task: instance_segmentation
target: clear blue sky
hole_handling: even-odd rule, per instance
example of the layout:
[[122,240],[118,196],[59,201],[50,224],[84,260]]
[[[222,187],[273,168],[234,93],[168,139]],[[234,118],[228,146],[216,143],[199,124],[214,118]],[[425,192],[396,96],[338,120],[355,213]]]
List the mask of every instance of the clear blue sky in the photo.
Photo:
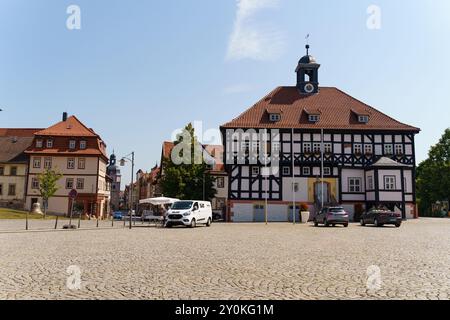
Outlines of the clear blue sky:
[[[114,147],[118,156],[136,151],[137,167],[148,170],[160,159],[161,141],[170,138],[172,132],[190,121],[201,120],[205,129],[215,128],[235,117],[278,85],[295,85],[295,69],[298,59],[304,54],[305,34],[310,33],[311,52],[322,65],[320,72],[320,85],[337,87],[403,122],[419,127],[423,130],[416,140],[417,157],[419,161],[425,158],[430,145],[435,143],[446,128],[450,126],[449,106],[450,96],[450,1],[446,0],[344,0],[313,1],[293,0],[244,0],[239,11],[236,0],[212,0],[123,1],[105,0],[0,0],[0,109],[0,127],[46,127],[60,120],[63,110],[74,114],[100,134],[108,145],[110,153]],[[76,3],[81,9],[81,30],[66,29],[67,7]],[[367,8],[373,3],[381,8],[381,30],[367,29]]]

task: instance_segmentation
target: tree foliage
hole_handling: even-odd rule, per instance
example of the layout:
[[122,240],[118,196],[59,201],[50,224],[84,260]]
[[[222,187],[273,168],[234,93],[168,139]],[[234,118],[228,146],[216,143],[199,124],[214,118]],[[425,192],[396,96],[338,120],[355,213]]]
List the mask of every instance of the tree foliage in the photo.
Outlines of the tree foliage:
[[45,218],[48,205],[48,200],[55,195],[58,189],[57,184],[58,180],[63,176],[61,174],[55,171],[50,169],[46,169],[43,173],[38,176],[39,184],[39,190],[41,195],[43,199],[44,213],[44,218]]
[[[173,161],[172,157],[163,159],[164,174],[162,178],[161,186],[165,196],[174,198],[195,200],[204,199],[209,201],[218,193],[214,187],[215,178],[210,173],[210,168],[198,151],[203,149],[196,136],[192,124],[188,124],[185,128],[183,133],[178,136],[176,141],[174,141],[175,146],[174,150],[182,144],[187,147],[181,150],[176,156],[186,159],[190,159],[190,161],[186,161],[180,164]],[[183,141],[188,137],[190,141]]]
[[445,132],[437,144],[430,148],[428,159],[419,164],[417,171],[417,195],[419,202],[420,210],[422,215],[427,215],[431,214],[432,204],[438,201],[450,201],[450,128],[445,130]]

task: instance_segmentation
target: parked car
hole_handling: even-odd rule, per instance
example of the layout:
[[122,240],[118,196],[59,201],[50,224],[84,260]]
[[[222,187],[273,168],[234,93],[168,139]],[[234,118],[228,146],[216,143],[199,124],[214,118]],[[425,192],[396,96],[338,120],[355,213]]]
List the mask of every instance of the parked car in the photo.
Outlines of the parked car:
[[119,211],[115,212],[114,211],[113,216],[114,220],[122,220],[124,216],[124,213]]
[[342,225],[347,228],[349,224],[349,214],[345,211],[343,207],[324,207],[314,219],[314,224],[317,228],[321,223],[327,227],[330,226]]
[[213,221],[220,221],[224,220],[223,215],[224,214],[220,211],[217,211],[213,212]]
[[171,208],[167,213],[166,227],[170,228],[170,227],[178,225],[186,226],[194,228],[199,224],[204,224],[208,227],[211,226],[212,220],[212,207],[210,202],[204,201],[200,201],[191,200],[187,201],[179,201],[174,203]]
[[378,227],[385,225],[395,225],[398,229],[402,223],[402,219],[401,214],[389,210],[381,209],[372,209],[362,215],[360,222],[361,225],[364,226],[367,224],[372,224]]

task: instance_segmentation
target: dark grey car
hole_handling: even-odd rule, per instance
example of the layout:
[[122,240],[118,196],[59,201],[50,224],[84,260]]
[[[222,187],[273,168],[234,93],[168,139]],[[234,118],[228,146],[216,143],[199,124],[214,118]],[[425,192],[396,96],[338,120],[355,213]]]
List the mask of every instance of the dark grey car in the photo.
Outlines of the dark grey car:
[[349,214],[345,211],[343,207],[324,207],[314,219],[314,224],[317,228],[321,223],[327,227],[330,226],[343,225],[344,227],[348,227],[349,221]]
[[377,227],[381,227],[384,225],[395,225],[398,229],[402,223],[402,219],[401,214],[389,210],[381,209],[372,209],[367,212],[363,214],[360,220],[360,223],[363,227],[367,224],[372,224]]

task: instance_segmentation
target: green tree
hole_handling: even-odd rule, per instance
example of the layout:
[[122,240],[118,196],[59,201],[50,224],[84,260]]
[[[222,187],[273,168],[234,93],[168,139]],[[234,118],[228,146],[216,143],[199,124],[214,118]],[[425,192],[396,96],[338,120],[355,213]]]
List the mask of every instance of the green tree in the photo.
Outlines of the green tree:
[[[174,157],[163,159],[164,174],[161,185],[163,192],[165,196],[183,199],[204,199],[209,201],[218,193],[214,187],[215,178],[211,176],[209,165],[202,159],[203,148],[197,139],[192,124],[188,124],[183,131],[174,142]],[[176,161],[172,161],[176,158],[182,162]]]
[[450,128],[445,130],[445,131],[439,142],[430,148],[428,159],[420,163],[417,169],[417,194],[420,210],[422,215],[428,215],[432,214],[432,204],[438,201],[446,201],[450,200]]
[[63,176],[61,174],[55,171],[50,169],[46,169],[43,173],[38,176],[39,184],[39,190],[41,195],[43,199],[44,215],[45,220],[48,206],[48,202],[50,198],[54,196],[58,189],[57,184],[58,180]]

